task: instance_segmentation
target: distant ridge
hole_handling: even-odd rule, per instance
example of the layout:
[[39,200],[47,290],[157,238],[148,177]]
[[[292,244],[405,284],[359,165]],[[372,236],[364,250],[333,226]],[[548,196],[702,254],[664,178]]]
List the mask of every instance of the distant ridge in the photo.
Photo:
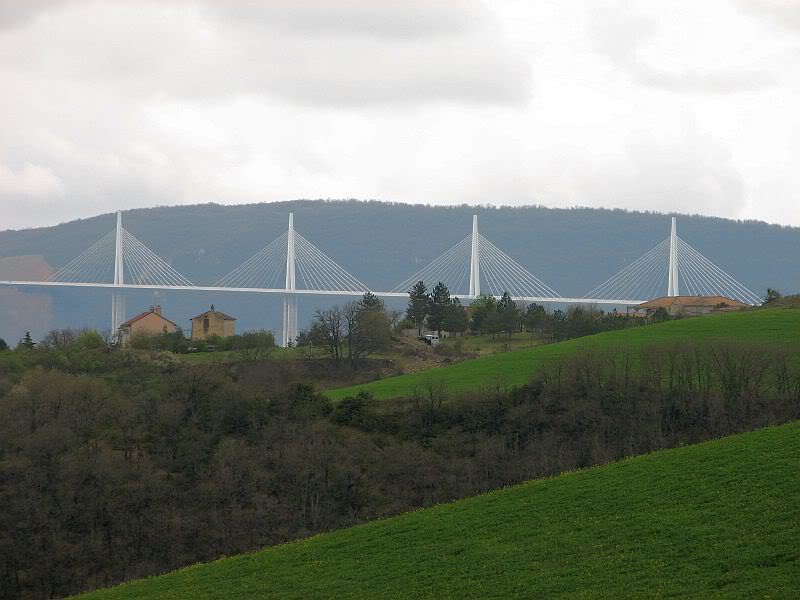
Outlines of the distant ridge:
[[[431,206],[351,200],[298,200],[284,202],[227,206],[213,204],[137,209],[124,212],[125,228],[194,283],[210,285],[285,231],[288,211],[295,212],[295,229],[364,283],[376,289],[390,289],[469,234],[473,212],[479,215],[481,232],[505,252],[564,296],[581,295],[667,237],[670,217],[656,213],[586,208]],[[732,273],[747,286],[761,294],[769,286],[787,293],[800,291],[800,261],[796,260],[800,241],[800,228],[698,216],[679,216],[679,235],[715,263]],[[106,214],[45,228],[0,232],[0,257],[38,256],[49,269],[57,270],[112,228],[114,215]],[[14,339],[28,330],[42,335],[42,322],[52,326],[83,325],[107,327],[108,299],[78,292],[36,291],[35,296],[58,297],[51,315],[39,315],[24,323],[0,321],[0,336]],[[225,297],[221,302],[245,328],[279,326],[279,311],[272,301]],[[209,302],[207,297],[167,295],[157,298],[177,320]],[[301,328],[313,310],[315,301],[310,300],[300,306]],[[131,297],[130,310],[153,303],[153,296]],[[0,294],[0,311],[4,301]]]

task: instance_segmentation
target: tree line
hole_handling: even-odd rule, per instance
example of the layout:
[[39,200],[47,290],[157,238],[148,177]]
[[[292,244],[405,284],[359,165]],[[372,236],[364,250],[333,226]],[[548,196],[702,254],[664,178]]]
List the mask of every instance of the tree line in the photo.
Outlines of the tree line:
[[592,307],[574,306],[565,311],[558,309],[551,311],[536,303],[521,306],[505,291],[499,299],[489,295],[480,295],[467,307],[463,306],[459,298],[452,296],[444,283],[438,282],[429,293],[424,281],[419,281],[411,289],[405,314],[387,309],[383,301],[368,291],[360,300],[316,311],[308,329],[300,332],[294,344],[312,351],[317,350],[329,356],[336,365],[345,364],[356,370],[363,366],[365,359],[390,347],[393,333],[398,329],[414,328],[420,336],[424,327],[441,335],[443,331],[458,335],[469,331],[476,335],[511,335],[524,330],[548,343],[669,319],[665,310],[648,319],[616,312],[605,312]]
[[669,315],[663,310],[648,319],[613,311],[605,312],[590,306],[574,306],[565,311],[558,309],[549,312],[543,305],[533,303],[526,305],[515,302],[506,290],[499,299],[491,295],[482,294],[467,307],[462,306],[459,297],[452,297],[446,285],[439,281],[429,293],[425,281],[419,281],[411,288],[403,327],[417,329],[420,335],[424,327],[441,335],[443,330],[457,335],[469,331],[477,335],[492,335],[503,334],[509,337],[516,332],[527,331],[534,335],[539,335],[545,342],[556,342],[610,330],[642,325],[669,319]]

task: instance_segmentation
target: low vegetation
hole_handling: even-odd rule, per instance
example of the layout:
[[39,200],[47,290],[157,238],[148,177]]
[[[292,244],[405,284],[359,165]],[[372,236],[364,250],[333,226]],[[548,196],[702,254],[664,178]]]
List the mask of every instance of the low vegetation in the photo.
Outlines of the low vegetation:
[[261,358],[266,358],[276,347],[272,332],[263,330],[246,332],[241,334],[226,337],[210,336],[201,340],[193,340],[187,339],[183,331],[179,329],[173,333],[167,333],[152,336],[144,335],[135,336],[130,342],[130,346],[135,349],[155,351],[169,351],[177,354],[200,353],[220,351],[237,352],[241,354],[244,359]]
[[556,344],[541,345],[537,347],[484,357],[471,361],[461,362],[441,368],[383,379],[369,384],[328,391],[328,396],[335,401],[356,394],[362,390],[378,399],[411,397],[432,386],[445,388],[450,397],[499,386],[508,388],[526,383],[544,367],[560,359],[582,351],[599,351],[627,347],[636,348],[655,343],[712,339],[746,340],[787,344],[796,349],[800,349],[800,311],[777,308],[751,310],[703,317],[682,319],[640,327],[627,328],[579,338]]
[[474,498],[344,530],[252,554],[225,559],[86,595],[90,599],[143,598],[365,598],[465,598],[550,596],[615,597],[653,596],[664,597],[793,597],[800,584],[797,526],[800,521],[800,424],[796,423],[697,445],[659,452],[606,466],[529,483]]

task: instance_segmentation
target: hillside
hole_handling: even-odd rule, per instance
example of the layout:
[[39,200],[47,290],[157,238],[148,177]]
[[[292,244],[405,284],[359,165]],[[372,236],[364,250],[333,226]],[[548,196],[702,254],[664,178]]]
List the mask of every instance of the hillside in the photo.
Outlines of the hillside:
[[499,384],[508,386],[524,384],[530,379],[537,369],[555,360],[583,350],[610,348],[635,348],[645,344],[721,338],[768,342],[780,342],[800,345],[800,311],[784,308],[772,309],[759,309],[695,318],[682,319],[659,324],[608,332],[558,343],[484,357],[439,368],[380,380],[364,385],[334,390],[325,393],[334,401],[365,389],[379,399],[409,396],[428,385],[444,383],[449,395]]
[[[389,290],[465,237],[470,231],[472,213],[478,213],[481,233],[564,296],[579,296],[620,270],[668,236],[669,217],[659,214],[597,209],[553,209],[542,207],[437,207],[373,202],[300,200],[289,202],[235,206],[204,205],[130,210],[123,214],[124,227],[197,285],[210,285],[286,231],[288,211],[294,211],[296,230],[371,288]],[[800,286],[800,265],[795,258],[800,239],[800,228],[696,216],[680,216],[678,224],[680,236],[759,294],[771,286],[789,294]],[[30,276],[60,268],[114,228],[114,215],[107,214],[46,228],[0,232],[0,260],[0,278],[22,277],[14,257],[26,257],[36,265]],[[20,319],[0,320],[0,337],[16,340],[28,329],[37,338],[53,327],[82,326],[108,328],[110,293],[106,291],[26,289],[15,295],[0,289],[0,311],[35,301],[38,308]],[[161,304],[170,320],[187,327],[189,318],[208,308],[212,302],[237,318],[241,329],[267,328],[280,331],[281,298],[256,295],[187,292],[129,293],[128,310],[131,315],[155,302]],[[299,311],[301,327],[305,326],[316,308],[345,298],[302,298]]]
[[800,585],[800,550],[796,542],[800,529],[800,422],[692,446],[663,451],[605,466],[543,480],[262,551],[202,565],[83,596],[90,599],[216,597],[258,598],[363,597],[410,598],[518,597],[536,595],[699,597],[717,595],[789,597]]

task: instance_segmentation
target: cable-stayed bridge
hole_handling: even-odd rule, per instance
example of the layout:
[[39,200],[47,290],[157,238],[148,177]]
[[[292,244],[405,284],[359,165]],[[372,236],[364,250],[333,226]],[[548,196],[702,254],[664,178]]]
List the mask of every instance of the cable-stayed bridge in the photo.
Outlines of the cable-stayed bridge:
[[500,297],[506,291],[516,300],[526,302],[579,304],[636,305],[661,295],[678,296],[682,291],[694,295],[721,295],[752,305],[761,303],[756,294],[709,260],[677,235],[676,218],[672,218],[670,235],[642,256],[581,297],[564,297],[479,233],[477,215],[473,216],[472,232],[444,253],[388,291],[374,290],[343,268],[294,229],[294,215],[289,213],[288,230],[209,287],[195,285],[152,251],[122,226],[122,213],[118,212],[115,228],[44,281],[0,281],[1,286],[26,286],[108,288],[112,290],[112,331],[116,331],[125,320],[124,290],[133,289],[282,294],[284,303],[282,341],[285,346],[298,335],[297,296],[302,295],[360,296],[367,292],[386,298],[407,297],[411,286],[421,280],[430,286],[440,281],[449,287],[452,296],[470,300],[484,294]]

